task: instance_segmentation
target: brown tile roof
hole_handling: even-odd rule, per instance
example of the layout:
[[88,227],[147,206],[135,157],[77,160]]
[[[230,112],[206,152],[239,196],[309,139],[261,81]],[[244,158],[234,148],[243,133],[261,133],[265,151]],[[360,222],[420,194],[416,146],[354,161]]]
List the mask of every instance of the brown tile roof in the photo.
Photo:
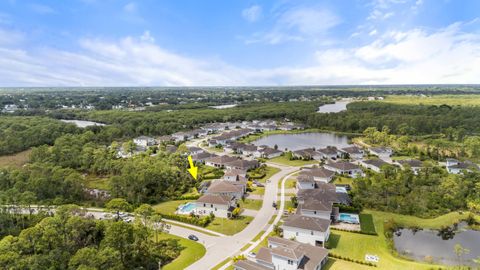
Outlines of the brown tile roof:
[[298,228],[309,230],[324,232],[327,231],[330,225],[330,220],[319,218],[305,216],[299,215],[292,215],[284,222],[283,226],[293,227]]
[[225,205],[229,205],[232,200],[232,196],[213,194],[205,194],[196,201],[202,203],[218,204]]
[[224,164],[238,160],[238,158],[225,155],[221,156],[217,156],[210,158],[207,159],[206,162],[210,162],[220,164]]
[[222,181],[216,180],[218,181],[214,181],[210,186],[207,191],[207,193],[224,193],[239,192],[243,192],[243,190],[240,186],[232,184],[230,181]]
[[346,161],[341,161],[337,162],[333,162],[326,165],[336,169],[344,171],[360,169],[361,168],[357,165]]
[[266,266],[260,264],[249,260],[240,260],[235,263],[234,264],[235,269],[250,270],[271,270],[273,269]]
[[335,172],[328,170],[324,168],[313,168],[311,169],[306,169],[301,171],[299,175],[303,175],[316,177],[329,178],[335,175]]

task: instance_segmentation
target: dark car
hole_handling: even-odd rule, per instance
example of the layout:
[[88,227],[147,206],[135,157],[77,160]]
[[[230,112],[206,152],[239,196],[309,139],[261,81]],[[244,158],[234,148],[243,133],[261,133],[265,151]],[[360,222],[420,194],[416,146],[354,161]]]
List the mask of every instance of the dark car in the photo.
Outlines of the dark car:
[[192,234],[193,235],[189,235],[188,238],[189,239],[194,241],[198,241],[199,240],[198,237]]
[[276,208],[277,206],[276,202],[273,202],[272,205],[272,207]]

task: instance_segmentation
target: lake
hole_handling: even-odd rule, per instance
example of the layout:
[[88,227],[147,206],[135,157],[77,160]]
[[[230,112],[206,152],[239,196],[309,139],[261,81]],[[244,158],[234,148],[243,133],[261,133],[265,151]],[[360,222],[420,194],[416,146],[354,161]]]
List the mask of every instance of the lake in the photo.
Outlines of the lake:
[[77,127],[84,128],[91,126],[105,126],[105,124],[100,123],[91,121],[77,120],[69,120],[61,119],[60,121],[67,123],[72,123],[76,125]]
[[339,135],[332,133],[300,133],[296,134],[280,134],[270,135],[259,139],[251,143],[258,146],[263,145],[267,145],[271,147],[278,145],[278,150],[296,150],[314,147],[317,149],[324,148],[328,146],[336,146],[337,148],[341,148],[349,146],[348,141],[348,137],[343,135]]
[[338,101],[333,104],[326,104],[319,107],[318,113],[335,113],[347,110],[347,104],[348,104],[352,101],[348,101],[342,100],[343,101]]
[[411,229],[401,229],[394,233],[394,244],[397,251],[401,254],[416,260],[424,261],[429,257],[435,262],[448,265],[456,265],[460,264],[457,256],[454,250],[454,245],[459,244],[465,248],[470,250],[469,254],[463,255],[463,264],[475,265],[472,260],[480,257],[480,231],[469,230],[466,223],[460,223],[456,229],[454,227],[450,233],[443,234],[443,239],[439,231],[433,230],[420,230],[416,231]]

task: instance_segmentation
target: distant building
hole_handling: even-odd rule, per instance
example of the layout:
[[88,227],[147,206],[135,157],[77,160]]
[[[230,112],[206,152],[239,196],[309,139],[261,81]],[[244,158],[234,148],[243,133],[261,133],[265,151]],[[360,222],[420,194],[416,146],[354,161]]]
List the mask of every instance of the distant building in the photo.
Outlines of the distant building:
[[141,136],[133,139],[134,144],[141,147],[146,148],[150,146],[152,146],[156,144],[156,142],[154,138],[145,136]]
[[233,196],[213,194],[206,194],[201,197],[194,203],[196,204],[195,213],[202,215],[208,215],[212,213],[217,217],[221,217],[226,218],[230,217],[233,210],[236,206],[236,200]]
[[400,160],[396,161],[396,164],[399,165],[402,169],[406,169],[408,167],[412,170],[415,175],[417,175],[424,166],[422,161],[413,159],[410,159],[406,160]]
[[339,150],[342,152],[344,158],[348,157],[352,159],[362,159],[364,155],[364,151],[360,148],[356,146],[349,146],[351,147],[346,147]]
[[337,174],[346,175],[354,178],[362,175],[364,173],[363,172],[359,166],[355,164],[345,161],[337,161],[339,162],[334,162],[323,165],[325,169],[336,172]]
[[326,219],[306,216],[298,215],[292,215],[286,219],[282,226],[283,232],[283,237],[287,239],[294,239],[294,240],[305,244],[309,244],[315,246],[324,246],[326,241],[328,241],[330,233],[330,219]]
[[388,147],[371,147],[369,150],[370,154],[374,155],[380,158],[386,158],[391,157],[393,153],[393,149]]
[[388,163],[380,159],[369,159],[367,160],[361,160],[360,163],[363,167],[370,169],[378,173],[380,172],[383,166],[388,165]]

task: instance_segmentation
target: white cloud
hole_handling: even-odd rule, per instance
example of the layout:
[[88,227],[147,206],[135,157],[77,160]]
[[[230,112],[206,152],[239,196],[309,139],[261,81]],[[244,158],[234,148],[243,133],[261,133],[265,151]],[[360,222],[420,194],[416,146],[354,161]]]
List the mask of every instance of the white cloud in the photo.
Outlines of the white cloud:
[[258,20],[261,16],[262,14],[262,10],[261,6],[257,5],[254,5],[250,7],[243,10],[242,13],[242,17],[246,20],[250,22],[254,22]]
[[150,42],[152,43],[156,41],[155,40],[153,36],[152,37],[149,30],[147,30],[145,31],[144,32],[140,38],[141,41]]
[[24,40],[24,34],[20,32],[16,31],[13,31],[0,28],[0,46],[13,45],[17,44],[22,41]]
[[302,41],[306,39],[316,40],[325,37],[326,33],[332,28],[338,25],[341,21],[339,17],[328,9],[311,7],[300,7],[296,7],[290,8],[278,15],[275,24],[271,30],[264,32],[257,32],[250,38],[246,40],[246,43],[253,43],[260,42],[272,44],[276,44],[289,41]]
[[26,51],[21,49],[8,47],[0,43],[0,81],[3,86],[141,86],[171,85],[180,86],[237,85],[295,85],[318,84],[402,84],[425,83],[480,83],[480,33],[465,33],[461,28],[466,24],[456,23],[446,28],[433,31],[421,29],[413,29],[406,31],[391,31],[381,35],[377,34],[372,42],[359,47],[329,49],[317,51],[313,57],[314,64],[299,66],[290,65],[271,68],[242,68],[214,59],[203,59],[190,57],[169,51],[156,44],[147,31],[140,37],[126,37],[120,40],[84,39],[80,40],[81,50],[75,52],[56,49],[39,49]]

